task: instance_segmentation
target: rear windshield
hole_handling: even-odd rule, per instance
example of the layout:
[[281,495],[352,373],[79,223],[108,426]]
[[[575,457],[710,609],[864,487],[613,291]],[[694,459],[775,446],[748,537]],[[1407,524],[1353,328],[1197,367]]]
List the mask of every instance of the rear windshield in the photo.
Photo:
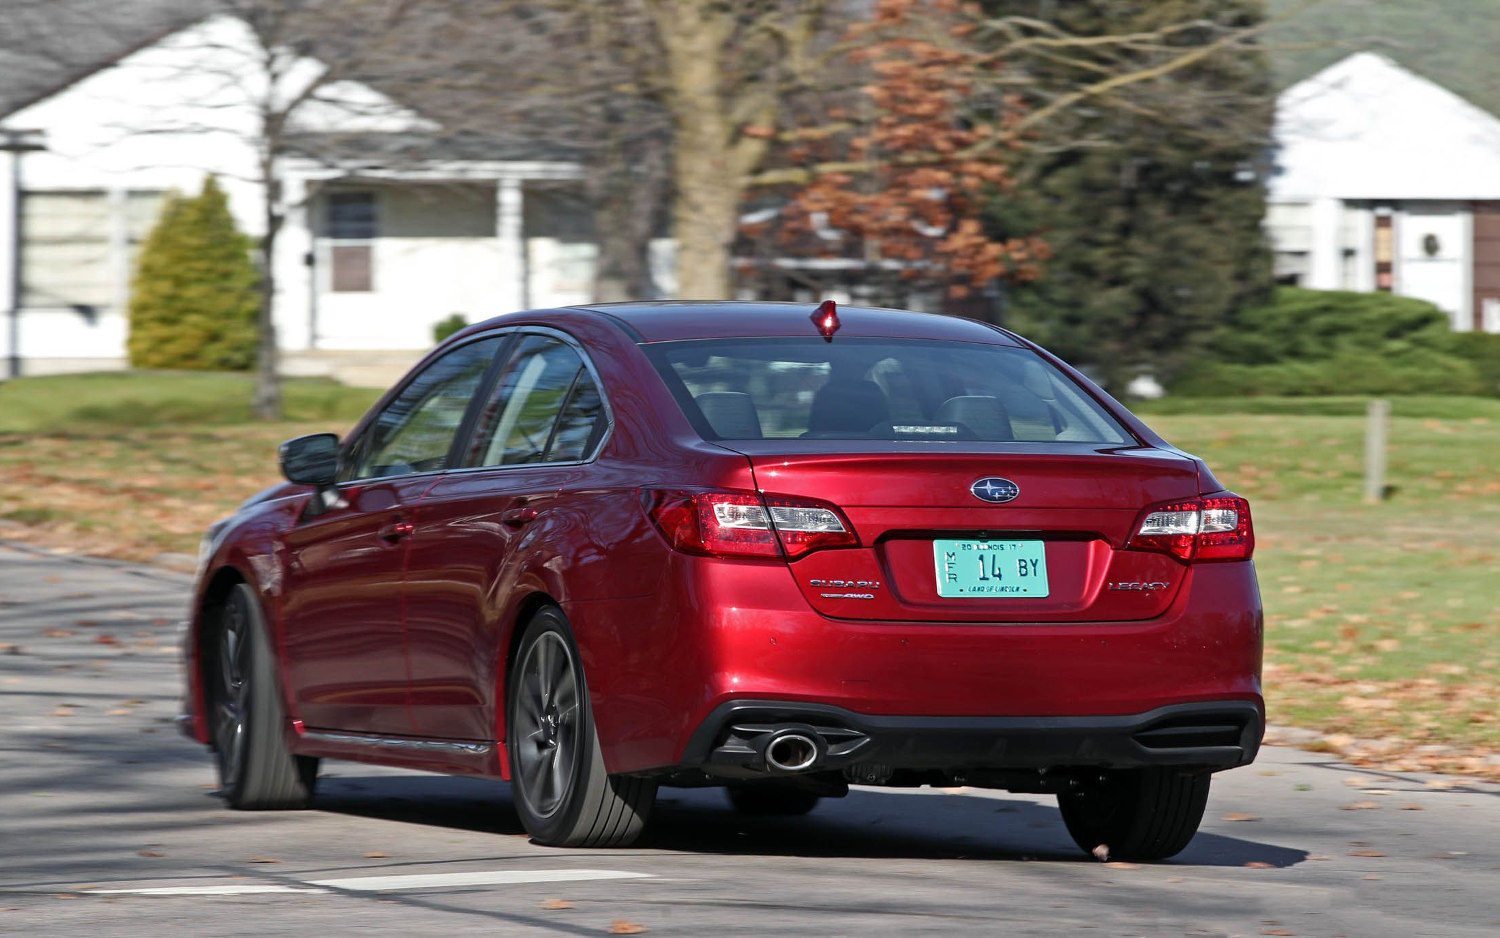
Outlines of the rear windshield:
[[1129,433],[1095,401],[1050,364],[1028,349],[975,343],[867,338],[838,339],[831,343],[816,336],[805,338],[695,340],[652,344],[646,348],[699,432],[709,439],[737,440],[775,438],[933,441],[1134,443]]

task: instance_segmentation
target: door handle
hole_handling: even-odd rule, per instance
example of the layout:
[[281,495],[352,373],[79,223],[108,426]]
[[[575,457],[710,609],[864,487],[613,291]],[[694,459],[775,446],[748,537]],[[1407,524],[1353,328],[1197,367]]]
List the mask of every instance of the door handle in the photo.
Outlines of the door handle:
[[501,515],[502,523],[512,526],[521,526],[535,519],[537,515],[536,509],[529,507],[520,507],[506,510]]
[[397,521],[380,528],[378,533],[381,538],[391,543],[397,542],[414,532],[414,524],[408,521]]

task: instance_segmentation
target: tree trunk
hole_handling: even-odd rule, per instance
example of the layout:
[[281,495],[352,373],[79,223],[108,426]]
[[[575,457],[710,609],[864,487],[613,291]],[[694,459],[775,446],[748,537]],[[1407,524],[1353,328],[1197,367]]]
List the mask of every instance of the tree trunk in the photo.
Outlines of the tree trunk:
[[723,77],[719,63],[732,28],[733,14],[715,11],[699,0],[665,4],[657,22],[668,58],[668,103],[675,131],[673,227],[677,245],[678,297],[697,299],[723,299],[730,295],[730,247],[737,229],[738,209],[745,187],[745,176],[738,170],[731,126],[720,96]]
[[274,164],[270,159],[262,159],[262,185],[265,201],[265,232],[260,245],[261,274],[260,281],[260,303],[257,320],[258,338],[252,408],[255,417],[262,420],[279,420],[282,416],[282,399],[278,373],[279,353],[274,320],[275,278],[274,269],[275,245],[282,219],[280,207],[281,189]]
[[606,158],[594,161],[587,183],[590,202],[595,206],[594,223],[599,251],[593,293],[594,302],[616,302],[654,298],[657,294],[650,268],[650,241],[657,231],[661,205],[668,178],[667,141],[652,136],[612,146]]

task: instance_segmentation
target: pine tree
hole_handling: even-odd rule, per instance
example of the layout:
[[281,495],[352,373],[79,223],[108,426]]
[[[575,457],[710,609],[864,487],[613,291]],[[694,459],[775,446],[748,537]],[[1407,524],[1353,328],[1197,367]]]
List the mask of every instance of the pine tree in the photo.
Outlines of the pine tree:
[[[1037,234],[1048,243],[1054,253],[1038,281],[1012,289],[1007,323],[1071,360],[1087,366],[1118,394],[1132,375],[1146,369],[1165,381],[1201,349],[1212,331],[1240,307],[1266,299],[1271,285],[1270,255],[1260,226],[1264,211],[1264,167],[1274,103],[1268,64],[1263,53],[1239,47],[1218,52],[1188,67],[1076,106],[1044,128],[1040,145],[1028,148],[1018,169],[1020,197],[997,200],[990,218],[999,235]],[[1040,57],[1026,65],[1042,88],[1077,86],[1097,79],[1089,55],[1108,55],[1110,68],[1146,67],[1173,49],[1199,45],[1224,31],[1252,28],[1265,14],[1258,0],[988,0],[986,14],[1042,17],[1075,36],[1119,35],[1173,29],[1168,42],[1110,47],[1096,54],[1084,49]]]
[[174,193],[168,198],[158,221],[142,247],[132,287],[128,349],[133,367],[209,370],[247,370],[255,361],[259,274],[251,258],[252,241],[237,229],[224,192],[213,177],[208,177],[199,196],[187,197]]

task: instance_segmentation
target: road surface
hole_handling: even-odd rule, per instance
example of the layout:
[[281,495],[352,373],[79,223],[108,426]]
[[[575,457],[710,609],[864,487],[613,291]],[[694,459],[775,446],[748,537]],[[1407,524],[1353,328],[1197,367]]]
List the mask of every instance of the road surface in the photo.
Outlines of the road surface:
[[1258,764],[1218,776],[1201,833],[1178,859],[1159,865],[1099,863],[1073,848],[1051,798],[1000,793],[857,790],[801,819],[757,820],[736,816],[717,791],[664,790],[648,837],[631,850],[561,850],[534,846],[521,832],[506,784],[326,762],[314,810],[284,813],[234,813],[216,797],[211,756],[175,731],[180,681],[177,643],[188,578],[165,571],[0,546],[0,933],[31,936],[292,935],[579,935],[782,936],[969,935],[1230,936],[1500,936],[1500,785],[1357,769],[1311,752],[1268,746]]

